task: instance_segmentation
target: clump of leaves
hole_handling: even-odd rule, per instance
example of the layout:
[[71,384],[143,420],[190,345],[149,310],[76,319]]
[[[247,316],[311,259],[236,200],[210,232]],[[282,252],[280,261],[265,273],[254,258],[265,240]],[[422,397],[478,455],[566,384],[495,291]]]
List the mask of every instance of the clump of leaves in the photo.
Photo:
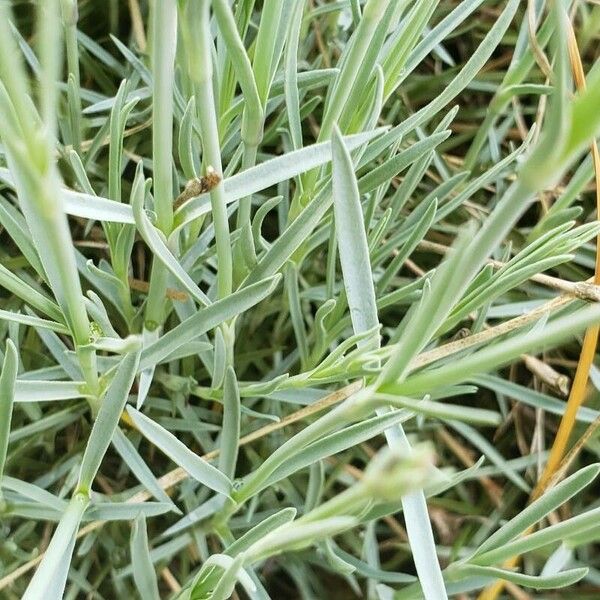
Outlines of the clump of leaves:
[[[594,162],[586,154],[600,127],[600,71],[590,61],[600,28],[599,6],[576,2],[452,0],[315,2],[302,0],[164,0],[103,3],[49,0],[33,7],[0,3],[0,220],[4,244],[0,252],[2,367],[0,378],[0,589],[5,598],[141,597],[186,599],[351,597],[437,600],[481,591],[497,581],[536,589],[569,588],[580,595],[598,580],[598,507],[588,492],[599,471],[593,427],[562,468],[573,473],[529,498],[545,463],[578,351],[577,336],[600,322],[598,286],[585,282],[594,267],[594,240],[600,229],[587,193],[593,190]],[[570,75],[573,21],[589,82],[575,90]],[[586,406],[576,414],[579,426],[598,422],[598,411]]]

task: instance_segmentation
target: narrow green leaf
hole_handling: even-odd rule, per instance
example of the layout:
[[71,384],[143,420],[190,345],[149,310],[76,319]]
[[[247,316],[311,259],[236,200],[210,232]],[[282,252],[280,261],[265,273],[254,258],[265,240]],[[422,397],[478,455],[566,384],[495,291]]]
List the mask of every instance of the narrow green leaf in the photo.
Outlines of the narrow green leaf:
[[547,515],[576,495],[596,478],[600,472],[600,464],[593,464],[581,469],[557,485],[545,492],[542,496],[527,507],[483,542],[475,552],[476,556],[498,547],[510,541],[536,523],[540,521]]
[[504,580],[520,586],[533,588],[537,590],[560,588],[568,587],[575,584],[588,574],[589,569],[585,568],[580,568],[567,570],[554,575],[547,575],[533,576],[498,568],[488,567],[482,567],[468,564],[460,567],[459,572],[466,577],[487,577]]
[[80,469],[77,490],[89,495],[94,478],[97,473],[103,458],[109,446],[115,430],[118,426],[119,419],[126,403],[137,372],[140,356],[141,345],[135,337],[131,342],[135,347],[123,358],[119,365],[103,399],[84,452]]
[[174,436],[155,422],[132,407],[128,405],[127,410],[130,416],[143,435],[177,464],[187,471],[190,476],[209,488],[222,494],[229,495],[232,485],[230,479],[206,461],[195,454]]
[[364,225],[364,217],[361,208],[357,182],[351,157],[343,142],[339,129],[334,127],[332,138],[333,168],[333,196],[337,238],[344,277],[344,283],[354,330],[357,333],[367,331],[379,325],[367,240]]
[[220,440],[219,469],[230,480],[234,479],[238,453],[240,430],[240,424],[241,410],[239,390],[236,375],[233,367],[230,366],[226,369],[223,390],[223,420],[222,431]]
[[227,500],[225,496],[221,495],[216,495],[207,500],[191,511],[170,527],[162,532],[162,537],[169,537],[178,534],[187,528],[211,517],[219,510],[223,508]]
[[11,340],[7,340],[5,353],[0,376],[0,481],[2,477],[7,454],[15,393],[15,384],[19,364],[18,355],[16,348]]
[[387,394],[376,394],[373,398],[379,398],[386,401],[392,406],[408,409],[418,414],[422,414],[429,417],[447,420],[457,420],[463,422],[475,423],[481,425],[498,425],[501,421],[501,415],[496,412],[484,409],[447,404],[435,402],[427,399],[417,400],[399,396],[394,396]]
[[88,506],[89,500],[85,494],[76,494],[71,500],[59,523],[45,552],[42,560],[31,580],[23,596],[23,600],[58,600],[62,599],[72,555],[75,544],[77,531],[84,512]]
[[84,397],[84,392],[85,382],[81,381],[56,381],[34,380],[17,380],[15,385],[14,398],[14,402],[42,402],[74,399]]
[[300,525],[293,523],[279,527],[256,542],[246,551],[247,560],[253,563],[287,551],[296,551],[308,547],[321,540],[331,537],[355,526],[357,522],[354,517],[339,516]]
[[[251,195],[317,167],[321,166],[331,161],[331,142],[321,142],[295,151],[289,152],[243,171],[223,181],[224,192],[228,203]],[[190,201],[183,206],[176,220],[180,223],[185,215],[186,221],[209,212],[210,206],[202,197]],[[379,128],[372,131],[348,136],[343,139],[350,152],[382,134],[386,128]]]
[[244,556],[240,556],[232,560],[221,576],[217,584],[211,592],[211,599],[218,600],[228,600],[232,596],[244,561]]
[[391,158],[382,164],[361,177],[358,182],[358,187],[361,193],[367,193],[384,184],[389,184],[390,180],[420,157],[426,154],[437,147],[442,142],[449,137],[451,131],[441,131],[414,143]]
[[33,484],[4,475],[1,479],[2,488],[15,492],[24,498],[32,500],[40,505],[45,506],[54,510],[60,515],[66,510],[68,502]]
[[156,364],[168,356],[178,348],[214,328],[218,325],[235,317],[267,297],[275,288],[279,280],[279,276],[265,279],[235,292],[226,298],[215,302],[199,311],[172,329],[143,351],[140,366],[142,370]]
[[0,319],[7,321],[14,322],[33,327],[38,327],[48,329],[60,333],[68,335],[69,331],[67,327],[60,323],[29,315],[25,315],[17,312],[1,310],[0,308]]
[[140,503],[122,502],[103,502],[90,505],[85,514],[84,521],[94,521],[98,520],[107,521],[130,521],[141,515],[145,517],[150,517],[162,515],[173,510],[173,503],[171,502],[144,502]]
[[[536,408],[540,408],[552,414],[563,415],[566,408],[566,403],[562,400],[560,400],[510,381],[501,379],[500,377],[493,375],[479,375],[471,379],[473,383],[483,386],[500,394],[503,394],[525,404]],[[600,416],[600,412],[593,410],[588,407],[582,406],[577,413],[577,421],[585,423],[591,423]]]
[[245,551],[255,543],[260,540],[266,535],[278,528],[293,521],[297,513],[296,509],[292,507],[288,507],[281,510],[263,520],[257,525],[251,529],[226,548],[225,552],[231,556],[235,556]]
[[598,518],[600,514],[600,509],[596,508],[585,512],[576,516],[528,535],[520,537],[472,558],[471,562],[478,565],[487,566],[499,563],[508,558],[526,553],[559,541],[565,541],[576,536],[593,532],[598,535]]
[[160,597],[157,582],[155,569],[150,554],[145,517],[140,514],[134,521],[131,534],[130,544],[130,548],[133,570],[133,575],[136,586],[141,598],[152,600],[159,600]]
[[173,502],[160,485],[150,469],[125,434],[117,427],[114,432],[111,442],[119,454],[135,476],[154,497],[161,502],[170,504],[172,509],[178,511]]
[[360,422],[323,437],[307,446],[295,454],[291,459],[286,461],[272,473],[265,485],[271,485],[318,461],[341,452],[375,437],[390,428],[412,418],[413,414],[407,411],[392,411],[387,413],[363,419]]
[[0,286],[18,296],[33,308],[45,314],[58,323],[62,323],[64,318],[58,306],[51,300],[28,284],[15,274],[7,269],[2,265],[0,265]]
[[286,107],[292,145],[294,150],[301,148],[303,144],[300,111],[300,106],[298,84],[298,51],[299,39],[302,21],[302,15],[304,8],[304,2],[297,2],[289,22],[289,26],[285,51],[285,67],[284,80],[286,103]]

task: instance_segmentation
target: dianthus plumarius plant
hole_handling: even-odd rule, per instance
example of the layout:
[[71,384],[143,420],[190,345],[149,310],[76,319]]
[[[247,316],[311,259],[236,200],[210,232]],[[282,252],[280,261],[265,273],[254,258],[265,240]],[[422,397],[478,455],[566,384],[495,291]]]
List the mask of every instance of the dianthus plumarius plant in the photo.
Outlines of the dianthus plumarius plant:
[[595,138],[600,129],[600,70],[594,56],[600,32],[600,5],[582,0],[322,0],[80,0],[0,1],[0,338],[0,596],[5,599],[170,598],[180,600],[365,598],[370,600],[529,597],[521,588],[550,591],[553,597],[597,597],[600,592],[600,512],[597,496],[600,373],[594,365],[600,310],[596,171],[600,166]]

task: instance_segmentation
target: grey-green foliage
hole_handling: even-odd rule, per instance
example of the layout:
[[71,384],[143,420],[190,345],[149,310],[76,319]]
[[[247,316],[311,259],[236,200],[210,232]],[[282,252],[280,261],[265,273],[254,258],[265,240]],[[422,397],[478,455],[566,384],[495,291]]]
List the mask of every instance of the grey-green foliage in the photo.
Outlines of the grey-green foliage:
[[[562,369],[578,356],[572,338],[600,321],[600,308],[573,297],[506,326],[511,317],[541,307],[572,281],[587,279],[594,266],[592,240],[600,230],[586,197],[594,170],[583,152],[600,129],[600,73],[587,46],[600,34],[599,8],[584,3],[450,0],[337,2],[192,0],[110,3],[51,0],[15,8],[0,2],[0,261],[2,365],[0,376],[0,508],[5,536],[0,542],[0,595],[38,599],[91,595],[227,599],[237,588],[253,599],[279,598],[290,582],[305,598],[332,597],[332,584],[345,596],[441,599],[478,590],[497,579],[536,589],[570,588],[584,577],[597,581],[598,509],[588,491],[598,472],[594,437],[566,480],[527,507],[525,498],[546,455],[540,441],[566,408],[539,371],[531,375],[518,364],[524,353],[540,353]],[[589,79],[586,92],[574,93],[569,71],[565,18],[576,22]],[[42,521],[58,523],[38,564],[31,553],[44,542]],[[502,561],[518,553],[528,555],[520,570],[506,570]],[[570,516],[547,526],[548,516],[569,501]],[[464,470],[465,455],[469,445],[484,457]],[[590,424],[598,415],[594,408],[582,408],[577,422]],[[532,446],[530,455],[514,457],[515,438]],[[455,532],[446,522],[448,514],[468,524]],[[542,52],[553,69],[551,78],[539,68]],[[395,543],[403,524],[409,544]],[[535,408],[536,427],[522,427]],[[492,428],[502,424],[505,437],[495,438]],[[535,47],[528,26],[537,23]],[[494,496],[501,484],[503,505]]]

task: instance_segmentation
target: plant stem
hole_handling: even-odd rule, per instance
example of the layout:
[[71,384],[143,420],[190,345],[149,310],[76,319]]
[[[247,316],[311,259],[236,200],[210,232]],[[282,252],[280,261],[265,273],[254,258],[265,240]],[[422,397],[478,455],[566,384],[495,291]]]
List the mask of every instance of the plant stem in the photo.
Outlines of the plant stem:
[[167,236],[172,229],[173,211],[172,153],[174,64],[177,36],[177,16],[176,3],[172,0],[154,2],[152,5],[154,9],[152,58],[153,78],[153,135],[152,139],[154,200],[158,226]]
[[67,64],[67,68],[69,75],[69,79],[72,83],[74,96],[72,100],[73,104],[71,107],[71,98],[69,98],[69,102],[72,143],[74,150],[79,154],[81,151],[81,142],[84,135],[81,116],[82,112],[79,59],[79,54],[77,36],[78,8],[75,0],[62,0],[62,12],[64,27],[66,48]]
[[[237,218],[237,227],[240,228],[245,224],[250,222],[251,214],[251,207],[252,197],[251,196],[240,199]],[[242,159],[242,170],[250,168],[255,165],[257,153],[257,145],[252,145],[244,144],[244,151]]]
[[[168,0],[153,2],[152,35],[153,99],[153,121],[152,140],[153,162],[153,182],[155,209],[157,216],[157,225],[167,237],[172,228],[173,222],[172,140],[173,120],[173,103],[174,65],[177,37],[177,10],[175,1]],[[149,330],[163,323],[165,316],[165,300],[168,278],[166,266],[154,259],[151,273],[145,320]]]
[[[213,85],[213,68],[211,55],[212,37],[210,30],[209,10],[210,4],[209,0],[199,0],[187,4],[183,28],[184,41],[187,47],[189,75],[194,84],[202,136],[204,171],[210,166],[222,177],[222,166]],[[232,253],[228,218],[223,183],[221,182],[210,191],[212,215],[214,223],[217,259],[218,264],[217,285],[219,298],[223,298],[232,293]],[[191,32],[189,27],[191,23],[198,24],[198,31]]]

